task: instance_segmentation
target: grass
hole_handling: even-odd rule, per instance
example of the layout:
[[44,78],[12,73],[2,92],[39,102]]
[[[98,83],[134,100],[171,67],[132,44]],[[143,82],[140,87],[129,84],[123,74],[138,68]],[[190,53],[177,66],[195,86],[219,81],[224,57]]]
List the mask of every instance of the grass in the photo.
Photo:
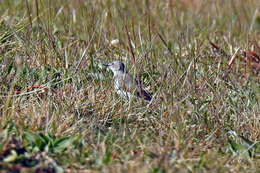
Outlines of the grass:
[[[260,14],[257,0],[219,1],[186,0],[176,1],[110,1],[83,1],[19,0],[15,1],[1,0],[0,5],[0,92],[0,172],[213,172],[260,172],[260,166],[260,86]],[[144,87],[155,95],[152,102],[148,104],[140,100],[126,102],[114,92],[112,82],[112,73],[107,69],[103,68],[102,64],[114,60],[123,60],[128,70],[143,82]]]

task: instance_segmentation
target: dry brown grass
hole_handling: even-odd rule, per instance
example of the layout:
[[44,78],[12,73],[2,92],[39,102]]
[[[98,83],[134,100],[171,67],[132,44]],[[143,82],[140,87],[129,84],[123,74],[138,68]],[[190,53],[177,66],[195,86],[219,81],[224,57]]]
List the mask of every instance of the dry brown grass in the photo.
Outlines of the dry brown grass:
[[[243,1],[203,1],[199,0],[189,1],[136,1],[84,1],[80,0],[66,1],[37,0],[33,1],[7,1],[0,1],[0,86],[1,90],[0,103],[0,170],[4,172],[12,171],[51,172],[168,172],[258,172],[260,168],[259,154],[260,150],[260,138],[259,69],[260,65],[259,9],[257,0]],[[108,70],[103,68],[101,64],[115,59],[125,61],[130,72],[142,80],[145,87],[155,95],[152,102],[148,104],[140,100],[125,101],[114,92],[112,84],[112,75]],[[114,39],[120,40],[117,44],[111,44]]]

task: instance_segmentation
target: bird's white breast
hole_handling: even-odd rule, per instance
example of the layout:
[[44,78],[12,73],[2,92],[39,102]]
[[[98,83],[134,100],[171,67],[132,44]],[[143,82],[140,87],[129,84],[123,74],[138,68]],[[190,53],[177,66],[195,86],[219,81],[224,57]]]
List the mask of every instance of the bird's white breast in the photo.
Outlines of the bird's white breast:
[[132,81],[126,81],[127,79],[127,75],[129,74],[123,73],[119,74],[116,74],[114,77],[114,87],[117,93],[117,94],[126,99],[132,99],[132,93],[124,89],[129,88],[132,86],[123,86],[126,85],[130,85],[128,84],[132,85]]

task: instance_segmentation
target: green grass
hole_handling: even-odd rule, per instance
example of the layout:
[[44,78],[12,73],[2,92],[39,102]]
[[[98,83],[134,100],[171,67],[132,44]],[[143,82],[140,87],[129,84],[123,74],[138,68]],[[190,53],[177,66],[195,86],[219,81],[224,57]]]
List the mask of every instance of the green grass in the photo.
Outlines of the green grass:
[[[0,172],[135,172],[260,172],[260,166],[260,44],[260,12],[258,0],[216,1],[189,0],[175,1],[118,1],[106,0],[102,1],[64,0],[57,1],[47,0],[1,0],[0,5],[0,149]],[[115,93],[112,83],[112,72],[102,67],[102,63],[107,63],[113,60],[123,60],[129,72],[142,80],[144,86],[155,95],[152,102],[148,104],[140,100],[126,102]],[[120,41],[116,44],[112,44],[115,39]]]

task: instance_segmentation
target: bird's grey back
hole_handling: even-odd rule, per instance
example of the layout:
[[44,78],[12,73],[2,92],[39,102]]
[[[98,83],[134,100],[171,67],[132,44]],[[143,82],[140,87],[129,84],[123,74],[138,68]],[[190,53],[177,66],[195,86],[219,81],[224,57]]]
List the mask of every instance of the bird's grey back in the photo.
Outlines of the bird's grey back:
[[114,74],[114,80],[115,86],[117,90],[124,90],[128,92],[132,93],[137,96],[143,98],[147,101],[151,101],[153,95],[143,89],[132,76],[125,72],[120,72],[116,74]]
[[116,74],[114,74],[114,81],[116,85],[118,85],[119,88],[125,89],[130,91],[131,89],[135,89],[134,88],[136,84],[136,83],[132,76],[125,72],[119,72]]

